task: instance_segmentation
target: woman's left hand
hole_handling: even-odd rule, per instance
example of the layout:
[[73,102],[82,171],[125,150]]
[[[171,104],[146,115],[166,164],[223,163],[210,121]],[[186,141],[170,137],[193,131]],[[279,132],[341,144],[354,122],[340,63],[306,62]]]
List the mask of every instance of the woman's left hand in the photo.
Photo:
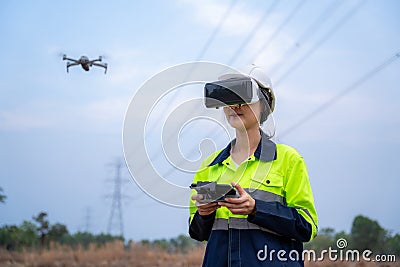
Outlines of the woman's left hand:
[[225,202],[218,202],[218,205],[227,207],[233,214],[247,215],[256,213],[255,212],[255,201],[239,184],[235,183],[232,182],[232,186],[234,186],[238,192],[240,196],[239,198],[225,198]]

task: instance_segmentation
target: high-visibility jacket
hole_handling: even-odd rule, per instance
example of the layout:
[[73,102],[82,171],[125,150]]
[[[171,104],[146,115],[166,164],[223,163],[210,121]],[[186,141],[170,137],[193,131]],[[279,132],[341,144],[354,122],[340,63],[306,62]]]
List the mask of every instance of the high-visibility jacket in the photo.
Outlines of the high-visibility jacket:
[[[194,183],[201,181],[215,181],[219,183],[228,184],[233,181],[239,183],[255,200],[256,211],[254,215],[239,215],[233,214],[225,207],[221,207],[211,214],[203,217],[198,213],[194,200],[190,201],[190,220],[189,233],[191,237],[199,241],[208,241],[202,266],[214,266],[305,266],[302,259],[303,243],[311,240],[316,236],[318,221],[312,192],[304,159],[295,149],[283,144],[275,144],[261,131],[261,140],[254,154],[237,167],[230,157],[231,143],[224,149],[217,151],[205,159],[194,178]],[[192,194],[197,194],[193,189]]]

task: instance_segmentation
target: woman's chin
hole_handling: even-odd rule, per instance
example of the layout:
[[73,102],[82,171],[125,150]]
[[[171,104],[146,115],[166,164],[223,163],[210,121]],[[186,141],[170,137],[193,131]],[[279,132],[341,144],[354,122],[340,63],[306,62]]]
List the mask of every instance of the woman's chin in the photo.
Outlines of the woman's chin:
[[231,118],[229,121],[230,126],[236,129],[245,129],[245,126],[243,122],[238,118]]

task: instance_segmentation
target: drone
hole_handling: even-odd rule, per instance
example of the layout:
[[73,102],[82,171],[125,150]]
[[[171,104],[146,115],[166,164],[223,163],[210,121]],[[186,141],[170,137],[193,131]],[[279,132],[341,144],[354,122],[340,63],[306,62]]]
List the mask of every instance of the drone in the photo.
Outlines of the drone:
[[104,74],[106,74],[108,66],[108,64],[106,63],[96,63],[98,62],[102,62],[102,55],[101,57],[100,55],[98,59],[90,60],[89,59],[87,56],[81,56],[79,60],[68,58],[64,53],[63,58],[63,60],[69,60],[66,65],[67,71],[68,74],[69,72],[69,67],[74,66],[81,65],[81,66],[85,71],[89,71],[90,67],[94,66],[103,67],[105,70]]

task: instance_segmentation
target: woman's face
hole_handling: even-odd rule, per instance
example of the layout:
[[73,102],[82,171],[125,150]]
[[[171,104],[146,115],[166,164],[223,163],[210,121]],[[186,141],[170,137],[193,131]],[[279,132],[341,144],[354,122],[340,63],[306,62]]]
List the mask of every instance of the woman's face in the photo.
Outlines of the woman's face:
[[259,123],[261,111],[261,104],[258,100],[258,102],[251,104],[239,106],[234,106],[224,107],[224,112],[228,122],[233,128],[238,129],[247,129],[251,128],[255,126],[259,127]]

